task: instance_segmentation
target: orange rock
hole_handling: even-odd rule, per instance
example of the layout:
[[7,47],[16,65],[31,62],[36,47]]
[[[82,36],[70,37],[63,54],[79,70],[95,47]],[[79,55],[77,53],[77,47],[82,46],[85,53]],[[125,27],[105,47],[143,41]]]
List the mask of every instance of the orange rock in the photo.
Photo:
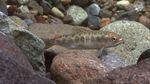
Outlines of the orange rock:
[[101,23],[101,27],[103,27],[111,23],[111,19],[109,18],[102,18]]

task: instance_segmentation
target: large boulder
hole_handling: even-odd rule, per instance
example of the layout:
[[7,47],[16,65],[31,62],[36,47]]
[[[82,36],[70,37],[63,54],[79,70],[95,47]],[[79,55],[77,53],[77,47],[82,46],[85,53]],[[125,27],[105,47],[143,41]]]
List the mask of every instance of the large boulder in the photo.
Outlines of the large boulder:
[[[63,49],[65,51],[58,50],[58,52],[62,52],[60,53],[55,57],[54,57],[53,61],[49,70],[50,70],[52,75],[52,79],[58,84],[83,84],[84,81],[89,81],[87,80],[99,78],[105,75],[108,70],[107,69],[102,63],[96,56],[96,52],[98,51],[92,50],[71,50]],[[57,47],[57,48],[62,49],[62,48],[61,47]]]
[[34,73],[33,69],[31,65],[27,59],[23,54],[22,52],[9,37],[4,34],[5,33],[0,32],[0,84],[54,84],[56,83],[52,83],[54,82],[50,80]]
[[142,52],[143,52],[148,49],[150,49],[150,30],[140,23],[133,21],[129,21],[124,20],[120,21],[117,21],[112,23],[107,26],[106,26],[100,30],[109,31],[111,31],[116,33],[120,35],[121,35],[124,40],[124,43],[118,46],[113,48],[112,51],[113,51],[119,55],[124,61],[126,66],[136,64]]
[[7,16],[1,12],[0,13],[0,31],[4,33],[12,39],[13,39],[19,48],[21,49],[25,56],[27,56],[27,57],[34,69],[36,71],[40,73],[45,74],[44,56],[44,50],[43,50],[45,46],[43,41],[35,35],[33,34],[29,31],[25,29],[25,27],[19,25],[13,21]]

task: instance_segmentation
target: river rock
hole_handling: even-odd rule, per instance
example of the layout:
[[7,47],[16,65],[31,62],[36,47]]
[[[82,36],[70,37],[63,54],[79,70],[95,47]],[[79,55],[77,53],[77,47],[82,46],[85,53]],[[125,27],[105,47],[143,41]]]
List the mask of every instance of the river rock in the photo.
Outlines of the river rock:
[[0,52],[1,50],[0,55],[0,83],[3,84],[55,84],[54,82],[44,77],[42,77],[39,75],[38,75],[34,72],[32,67],[27,59],[23,54],[22,52],[9,37],[4,34],[5,33],[0,32]]
[[92,15],[99,16],[100,10],[101,10],[98,4],[94,3],[92,4],[86,8],[86,13],[87,11],[88,15]]
[[93,2],[95,1],[93,0],[71,0],[72,4],[79,5],[77,6],[85,7],[89,5]]
[[24,5],[22,4],[26,4],[31,0],[17,0],[19,4]]
[[30,0],[29,4],[28,2],[28,7],[30,7],[30,8],[38,11],[38,13],[42,15],[43,13],[43,8],[34,0]]
[[0,0],[1,4],[0,2],[0,11],[6,14],[7,16],[8,11],[7,13],[7,9],[5,0]]
[[37,0],[37,1],[40,5],[41,7],[42,5],[43,10],[44,15],[45,14],[49,14],[51,10],[52,6],[48,1],[44,0]]
[[22,5],[18,8],[21,13],[29,13],[29,10],[27,6]]
[[101,30],[107,31],[111,31],[116,33],[122,36],[123,40],[124,38],[124,43],[116,47],[114,47],[114,52],[115,52],[120,55],[120,56],[125,62],[126,66],[129,65],[131,65],[136,64],[142,52],[143,52],[148,49],[150,49],[150,30],[143,25],[139,23],[134,21],[129,21],[124,20],[120,21],[117,21],[110,24],[102,28]]
[[150,18],[149,18],[145,16],[140,16],[139,19],[140,24],[141,23],[150,29]]
[[17,24],[21,26],[28,27],[28,26],[25,21],[20,18],[16,16],[11,16],[10,18]]
[[101,62],[95,55],[96,51],[92,50],[68,50],[68,51],[58,54],[53,60],[50,70],[52,75],[52,79],[56,81],[57,84],[83,84],[83,81],[86,81],[90,79],[93,79],[101,77],[105,75],[107,71],[105,67]]
[[7,16],[3,13],[0,13],[0,18],[2,18],[2,20],[0,22],[2,23],[0,31],[4,33],[14,40],[16,44],[22,51],[27,57],[34,69],[36,71],[40,73],[43,73],[44,75],[45,71],[44,58],[44,50],[43,50],[45,46],[43,41],[35,35],[31,33],[31,32],[27,30],[22,26],[19,25],[13,21]]
[[70,15],[73,19],[73,20],[72,24],[75,25],[80,25],[88,16],[88,15],[85,10],[78,6],[72,5],[74,6],[70,6],[67,11],[67,15]]
[[58,8],[54,7],[51,9],[51,10],[54,15],[60,18],[63,18],[64,16],[64,15]]
[[93,80],[88,80],[90,81],[83,83],[86,84],[127,84],[125,83],[132,84],[149,84],[150,82],[150,70],[149,72],[150,67],[149,66],[150,62],[150,58],[148,58],[144,60],[139,63],[139,64],[126,67],[122,68],[119,68],[112,71],[108,73],[109,74],[105,77]]
[[[4,58],[3,57],[13,58],[11,59],[16,61],[14,62],[16,62],[27,69],[31,70],[32,72],[33,70],[33,69],[31,65],[28,60],[22,52],[11,39],[7,38],[9,37],[4,34],[5,33],[0,32],[0,39],[1,37],[0,44],[1,44],[0,47],[1,52],[0,53],[2,56],[0,56],[0,57]],[[1,28],[3,24],[1,22],[0,24]],[[3,68],[5,67],[0,67]]]
[[95,16],[89,16],[88,19],[88,27],[93,30],[99,30],[100,28],[100,21],[101,21],[99,17]]
[[119,7],[126,7],[130,5],[130,2],[127,0],[122,0],[120,1],[119,1],[115,4]]
[[61,2],[65,5],[66,5],[70,4],[72,0],[61,0]]

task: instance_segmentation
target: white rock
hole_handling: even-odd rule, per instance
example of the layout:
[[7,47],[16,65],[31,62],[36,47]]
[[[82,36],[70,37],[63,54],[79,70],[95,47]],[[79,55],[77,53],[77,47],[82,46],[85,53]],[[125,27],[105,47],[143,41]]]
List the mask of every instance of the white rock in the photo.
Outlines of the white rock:
[[118,6],[122,6],[125,7],[130,5],[130,2],[127,0],[121,0],[123,1],[119,1],[115,4]]
[[18,8],[21,12],[22,13],[29,13],[30,12],[27,6],[22,5]]
[[59,8],[53,7],[51,10],[54,15],[60,18],[64,18],[64,14],[58,9]]
[[67,11],[67,15],[70,15],[73,19],[73,23],[71,24],[76,25],[80,25],[88,16],[87,12],[85,10],[78,6],[73,5],[72,7],[71,5]]

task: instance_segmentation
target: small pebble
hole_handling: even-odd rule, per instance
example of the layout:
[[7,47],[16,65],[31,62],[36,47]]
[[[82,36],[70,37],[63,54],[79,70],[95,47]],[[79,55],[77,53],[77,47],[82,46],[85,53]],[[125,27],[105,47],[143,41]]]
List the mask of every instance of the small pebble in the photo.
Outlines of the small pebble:
[[131,3],[127,0],[121,0],[123,1],[119,1],[115,4],[120,8],[121,8],[124,7],[122,8],[129,6],[130,4]]
[[90,3],[91,5],[92,0],[71,0],[72,2],[72,4],[77,5],[81,7],[85,7],[89,5]]
[[45,18],[41,15],[39,15],[35,17],[38,24],[39,23],[46,23],[46,22]]
[[144,8],[144,2],[140,1],[136,1],[134,4],[134,7],[137,12],[139,12],[143,10]]
[[71,3],[71,0],[61,0],[61,2],[65,5],[67,5]]
[[88,16],[87,12],[82,8],[78,6],[74,5],[72,6],[70,6],[67,11],[67,15],[70,15],[73,19],[73,23],[71,24],[76,25],[80,25]]
[[22,4],[26,4],[31,0],[17,0],[19,4],[24,5]]
[[34,15],[35,17],[38,13],[38,11],[37,10],[30,10],[30,13]]
[[60,3],[60,0],[50,0],[56,5]]
[[101,21],[100,25],[101,23],[101,28],[111,23],[111,19],[109,18],[102,18]]
[[100,8],[98,4],[94,3],[92,4],[86,8],[86,12],[90,15],[94,15],[98,16],[100,12]]
[[23,5],[22,5],[17,9],[19,9],[21,13],[29,13],[30,12],[27,6]]
[[64,14],[58,9],[59,8],[53,7],[51,10],[54,15],[60,18],[64,18]]
[[28,26],[34,23],[31,19],[24,19],[24,20]]
[[93,30],[99,30],[100,28],[100,18],[96,16],[89,16],[88,19],[88,27]]
[[150,29],[150,18],[149,18],[145,16],[140,16],[139,18],[139,22],[146,26]]
[[109,17],[110,19],[112,17],[113,13],[112,11],[105,9],[103,9],[100,13],[100,17],[105,18]]
[[69,15],[65,16],[63,19],[63,23],[68,24],[72,22],[73,18]]

